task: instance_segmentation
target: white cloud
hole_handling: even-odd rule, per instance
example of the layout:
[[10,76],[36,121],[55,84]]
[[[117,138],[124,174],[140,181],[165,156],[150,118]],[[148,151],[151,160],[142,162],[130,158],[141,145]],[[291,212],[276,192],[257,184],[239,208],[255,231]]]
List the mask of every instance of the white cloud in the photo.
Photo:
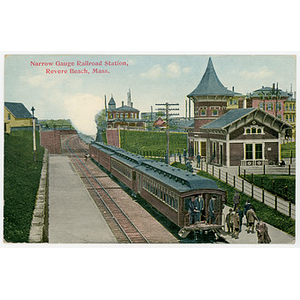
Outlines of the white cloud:
[[103,109],[103,105],[100,97],[89,94],[78,94],[73,96],[69,96],[64,102],[64,108],[67,114],[72,121],[78,130],[86,134],[91,135],[95,135],[97,131],[96,124],[94,120],[96,115],[99,111],[99,110]]
[[146,72],[145,73],[141,73],[141,77],[147,78],[151,78],[154,79],[158,77],[161,77],[162,76],[164,72],[162,67],[158,64],[156,65],[155,65]]
[[181,72],[181,68],[179,64],[175,62],[174,62],[170,64],[166,67],[167,75],[173,78],[176,78],[180,76]]
[[141,72],[141,77],[153,79],[155,79],[159,77],[165,76],[173,78],[177,78],[181,76],[181,74],[189,74],[192,68],[190,67],[181,68],[180,64],[176,62],[172,62],[165,67],[165,69],[159,64],[155,65],[146,72],[142,73]]
[[190,67],[186,67],[182,69],[182,72],[185,74],[187,74],[191,72],[192,68]]
[[50,88],[51,87],[57,83],[57,78],[53,77],[48,77],[48,79],[45,75],[41,75],[40,73],[40,75],[30,76],[32,77],[26,76],[21,76],[21,81],[23,81],[34,87],[41,86],[46,88]]
[[132,59],[129,59],[128,61],[128,65],[131,66],[135,65],[136,63],[136,61]]
[[275,73],[271,71],[265,66],[262,67],[256,71],[251,72],[249,71],[244,71],[240,72],[240,76],[246,77],[246,78],[250,80],[255,79],[263,79],[271,77],[271,76]]

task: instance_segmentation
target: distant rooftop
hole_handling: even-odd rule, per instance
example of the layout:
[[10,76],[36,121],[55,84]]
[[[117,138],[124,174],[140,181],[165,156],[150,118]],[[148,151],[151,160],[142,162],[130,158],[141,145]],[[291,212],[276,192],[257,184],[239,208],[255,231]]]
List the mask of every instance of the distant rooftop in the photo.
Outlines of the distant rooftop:
[[193,91],[186,97],[197,96],[207,96],[211,95],[228,96],[241,95],[241,94],[227,89],[221,82],[218,77],[215,71],[211,58],[209,58],[208,64],[205,72],[200,82],[194,91]]
[[113,110],[114,111],[126,111],[135,112],[139,112],[139,110],[135,108],[128,106],[124,105],[124,106],[119,107]]
[[268,87],[262,86],[262,88],[255,90],[252,94],[251,92],[249,96],[252,98],[255,97],[268,96],[272,96],[274,97],[278,95],[281,97],[287,98],[293,96],[293,94],[291,93],[285,92],[280,89],[275,88],[275,86],[271,87]]
[[17,118],[32,118],[32,115],[22,103],[12,102],[4,102],[6,108]]

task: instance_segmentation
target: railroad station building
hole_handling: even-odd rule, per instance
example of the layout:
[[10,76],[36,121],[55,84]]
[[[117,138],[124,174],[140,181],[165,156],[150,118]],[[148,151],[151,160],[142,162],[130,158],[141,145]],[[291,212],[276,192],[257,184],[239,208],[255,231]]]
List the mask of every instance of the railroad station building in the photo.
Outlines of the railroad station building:
[[248,108],[244,109],[239,109],[231,110],[218,119],[205,125],[200,128],[201,136],[206,139],[206,152],[207,161],[216,165],[235,166],[257,166],[277,163],[280,159],[280,151],[281,137],[286,135],[291,134],[291,126],[275,117],[257,108]]
[[189,152],[189,156],[194,156],[198,154],[205,158],[207,162],[218,165],[230,166],[253,165],[260,165],[273,163],[277,163],[280,158],[280,144],[282,139],[291,136],[292,127],[275,116],[259,108],[253,107],[236,109],[227,106],[231,99],[238,99],[242,100],[243,96],[235,91],[226,89],[219,79],[215,71],[211,58],[209,58],[207,68],[200,82],[194,91],[187,95],[194,103],[194,123],[188,130]]

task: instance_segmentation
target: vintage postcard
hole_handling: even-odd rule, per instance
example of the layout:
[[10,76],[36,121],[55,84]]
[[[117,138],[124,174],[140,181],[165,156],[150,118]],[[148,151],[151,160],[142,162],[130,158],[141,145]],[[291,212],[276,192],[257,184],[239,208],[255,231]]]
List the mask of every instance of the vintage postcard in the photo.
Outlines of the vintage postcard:
[[295,244],[296,198],[296,67],[297,55],[278,54],[268,55],[169,55],[7,54],[4,58],[4,166],[3,243],[86,244],[192,244],[225,245]]

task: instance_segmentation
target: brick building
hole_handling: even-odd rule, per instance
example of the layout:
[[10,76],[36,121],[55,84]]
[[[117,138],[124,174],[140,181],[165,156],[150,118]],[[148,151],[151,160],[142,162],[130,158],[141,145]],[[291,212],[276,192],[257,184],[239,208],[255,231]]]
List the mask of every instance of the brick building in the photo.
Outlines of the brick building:
[[[214,69],[211,58],[209,58],[207,68],[198,86],[188,96],[194,103],[194,124],[188,129],[189,151],[189,156],[194,156],[199,153],[203,157],[205,157],[207,162],[219,165],[229,166],[252,165],[260,165],[276,163],[280,160],[280,146],[281,140],[292,134],[292,127],[283,121],[283,117],[284,101],[288,98],[288,93],[285,93],[280,90],[275,91],[275,86],[258,90],[251,94],[247,99],[233,89],[229,90],[222,85]],[[238,109],[236,103],[232,101],[233,107],[227,107],[231,100],[236,100],[241,103],[243,108]],[[277,109],[272,105],[273,111],[268,111],[271,101],[277,105]],[[266,101],[263,107],[261,105],[262,101]],[[261,97],[262,92],[266,95]],[[272,95],[276,95],[276,100]],[[282,117],[278,118],[280,114]]]
[[145,126],[145,122],[139,119],[139,110],[133,107],[133,103],[129,102],[130,105],[124,105],[124,101],[122,101],[122,106],[117,108],[116,105],[115,101],[112,96],[108,104],[108,109],[107,114],[108,118],[107,123],[107,129],[116,128],[131,130],[132,129],[143,129],[144,131]]
[[206,139],[201,137],[200,131],[199,131],[202,126],[219,118],[227,112],[227,103],[234,97],[241,96],[241,94],[237,93],[233,90],[229,90],[222,84],[217,75],[212,62],[211,58],[209,58],[206,70],[198,86],[189,94],[187,96],[194,104],[194,121],[193,132],[189,132],[189,153],[191,156],[199,152],[201,156],[206,156]]

